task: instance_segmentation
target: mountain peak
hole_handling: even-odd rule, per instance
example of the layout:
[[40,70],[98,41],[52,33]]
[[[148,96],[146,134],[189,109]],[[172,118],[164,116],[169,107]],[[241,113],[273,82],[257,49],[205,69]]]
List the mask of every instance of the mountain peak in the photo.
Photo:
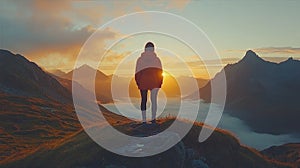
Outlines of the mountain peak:
[[294,57],[290,57],[284,61],[279,63],[280,64],[284,64],[289,66],[294,65],[299,66],[300,61],[296,59],[292,58]]
[[298,62],[299,64],[299,60],[292,58],[294,57],[290,57],[284,62],[294,62],[294,63]]
[[245,55],[245,57],[250,58],[260,58],[254,51],[250,50],[248,50]]
[[104,79],[108,79],[108,76],[106,74],[99,70],[94,68],[89,65],[85,64],[82,65],[82,66],[75,68],[77,69],[72,70],[65,75],[61,77],[68,79],[72,79],[73,77],[73,72],[76,71],[78,75],[82,77],[83,78],[84,78],[88,75],[86,74],[91,74],[96,73],[99,77]]
[[86,64],[85,64],[75,69],[91,70],[95,71],[95,69],[90,66]]
[[245,55],[241,61],[249,63],[254,63],[262,61],[264,61],[262,58],[257,55],[254,51],[250,50],[248,50]]
[[246,55],[250,55],[257,56],[257,55],[254,51],[250,50],[249,49],[246,53]]

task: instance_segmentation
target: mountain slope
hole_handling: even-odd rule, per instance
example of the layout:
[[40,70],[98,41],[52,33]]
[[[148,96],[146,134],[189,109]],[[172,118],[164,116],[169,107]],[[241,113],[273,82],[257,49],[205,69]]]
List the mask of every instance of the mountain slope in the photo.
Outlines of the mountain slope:
[[40,145],[61,139],[70,134],[72,134],[80,129],[80,125],[76,116],[72,102],[71,93],[52,77],[46,73],[34,63],[29,61],[24,57],[20,55],[15,55],[8,51],[4,50],[0,50],[0,116],[1,120],[0,125],[0,163],[7,162],[30,155]]
[[10,52],[6,50],[0,50],[0,70],[1,68],[0,75],[0,92],[10,94],[29,97],[34,97],[46,99],[51,99],[57,101],[66,102],[70,102],[70,93],[53,78],[46,73],[39,67],[34,63],[29,61],[25,58],[19,54],[15,55]]
[[78,121],[72,105],[70,104],[61,103],[54,101],[45,100],[40,98],[31,98],[0,93],[0,116],[1,120],[0,125],[0,163],[17,159],[28,155],[35,150],[38,146],[46,144],[52,141],[61,139],[70,134],[72,134],[81,127]]
[[[236,63],[225,66],[222,71],[225,71],[227,83],[227,94],[225,108],[225,112],[229,112],[230,114],[243,120],[255,131],[274,134],[289,133],[299,133],[300,123],[297,121],[300,116],[300,108],[298,105],[298,98],[300,94],[300,61],[291,59],[291,58],[278,64],[266,61],[261,58],[252,51],[247,51],[247,52],[243,59]],[[210,81],[207,85],[199,90],[201,98],[209,102],[211,87],[210,88]],[[218,80],[218,73],[217,75],[211,80]]]
[[[238,167],[249,168],[288,167],[292,167],[287,164],[267,160],[266,158],[253,149],[241,146],[236,138],[224,131],[220,130],[216,130],[208,140],[203,143],[199,143],[197,140],[202,124],[196,123],[184,139],[179,143],[167,151],[154,156],[141,158],[130,158],[117,155],[105,150],[92,141],[85,132],[81,132],[65,140],[63,143],[50,147],[43,146],[32,155],[14,163],[6,165],[8,167],[28,166],[35,167],[52,167],[58,165],[62,167],[129,167],[127,168],[141,167],[145,168],[152,167],[171,167],[175,168],[180,167],[196,167],[201,165],[211,168],[217,168],[222,167],[227,168]],[[115,125],[115,128],[133,136],[135,131],[132,127],[133,124],[129,122],[121,124]],[[167,119],[159,121],[159,129],[166,129],[173,121],[173,119]],[[138,128],[140,132],[145,132],[150,133],[148,128]],[[186,122],[182,122],[179,124],[186,124]]]
[[[72,83],[68,80],[57,77],[53,77],[44,71],[34,63],[29,61],[24,57],[20,55],[15,55],[8,51],[4,50],[0,50],[0,116],[1,120],[0,125],[0,164],[11,162],[30,155],[36,151],[41,146],[46,146],[60,141],[82,129],[76,114],[72,100],[72,95],[70,91]],[[75,82],[75,89],[77,89],[82,103],[89,103],[91,100],[90,92],[86,90],[81,86]],[[90,121],[94,117],[92,112],[89,112],[90,109],[82,109],[87,112],[85,113],[86,121]],[[107,110],[99,104],[99,107],[104,114]],[[55,78],[62,80],[61,82],[65,84],[66,88],[61,85]],[[127,121],[123,117],[122,120]]]
[[300,165],[300,144],[298,143],[289,143],[291,144],[286,144],[279,146],[274,146],[264,150],[261,153],[265,155],[271,159],[280,160],[278,161],[294,163],[298,168]]
[[56,69],[57,70],[49,70],[48,72],[54,75],[59,77],[67,75],[66,74],[66,73],[60,70]]

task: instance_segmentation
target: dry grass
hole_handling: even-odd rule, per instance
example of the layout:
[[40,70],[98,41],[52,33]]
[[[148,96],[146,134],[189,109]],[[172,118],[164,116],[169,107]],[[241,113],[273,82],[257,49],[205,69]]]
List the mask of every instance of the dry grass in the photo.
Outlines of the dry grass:
[[1,93],[0,96],[1,101],[0,102],[1,111],[0,115],[1,119],[0,141],[2,142],[0,146],[0,164],[23,158],[35,152],[40,146],[63,138],[73,133],[81,128],[76,116],[71,105],[61,103],[53,101],[48,101],[36,98],[28,98],[16,96],[12,96]]

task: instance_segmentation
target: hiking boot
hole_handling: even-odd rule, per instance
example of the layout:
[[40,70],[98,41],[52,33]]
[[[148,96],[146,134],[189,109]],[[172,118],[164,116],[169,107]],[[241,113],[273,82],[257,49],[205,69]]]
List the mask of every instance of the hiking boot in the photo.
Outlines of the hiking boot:
[[151,121],[152,124],[156,124],[156,119],[152,120]]

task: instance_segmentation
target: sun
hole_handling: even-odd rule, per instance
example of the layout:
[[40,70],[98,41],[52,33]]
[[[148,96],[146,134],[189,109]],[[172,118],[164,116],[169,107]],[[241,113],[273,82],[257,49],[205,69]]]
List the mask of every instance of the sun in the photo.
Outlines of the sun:
[[165,72],[162,72],[162,76],[165,77],[169,75]]

